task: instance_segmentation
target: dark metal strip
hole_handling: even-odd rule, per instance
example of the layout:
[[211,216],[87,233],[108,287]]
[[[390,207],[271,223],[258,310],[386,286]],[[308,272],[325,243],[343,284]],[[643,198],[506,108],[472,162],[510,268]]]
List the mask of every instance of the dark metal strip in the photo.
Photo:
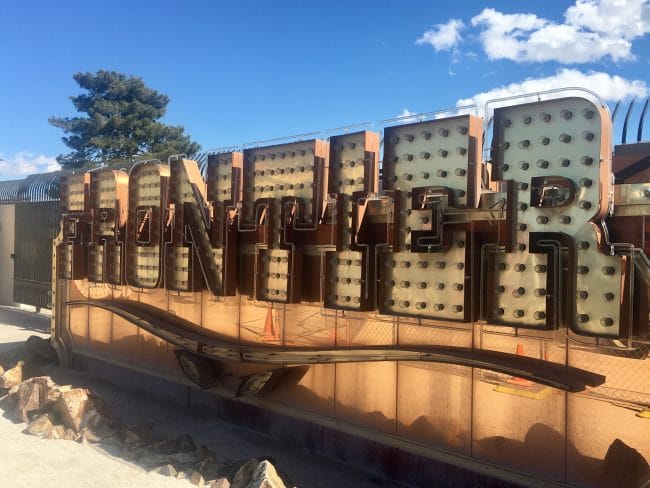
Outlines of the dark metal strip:
[[400,347],[372,346],[360,346],[341,349],[318,349],[302,347],[282,347],[253,344],[240,344],[225,336],[198,330],[197,326],[188,321],[146,304],[122,300],[72,300],[67,305],[85,305],[101,308],[111,312],[166,341],[184,349],[214,360],[271,364],[310,364],[397,361],[424,361],[474,367],[523,378],[542,384],[570,392],[581,392],[588,386],[597,386],[606,382],[604,376],[581,369],[537,359],[500,352],[462,347],[438,346],[404,346]]

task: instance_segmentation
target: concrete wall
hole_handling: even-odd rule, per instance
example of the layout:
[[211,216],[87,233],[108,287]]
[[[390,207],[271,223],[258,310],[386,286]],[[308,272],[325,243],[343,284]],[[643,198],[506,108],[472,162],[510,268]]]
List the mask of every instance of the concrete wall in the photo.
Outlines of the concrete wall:
[[12,256],[14,252],[15,230],[15,205],[0,205],[0,305],[9,305],[13,304],[13,289],[14,267]]

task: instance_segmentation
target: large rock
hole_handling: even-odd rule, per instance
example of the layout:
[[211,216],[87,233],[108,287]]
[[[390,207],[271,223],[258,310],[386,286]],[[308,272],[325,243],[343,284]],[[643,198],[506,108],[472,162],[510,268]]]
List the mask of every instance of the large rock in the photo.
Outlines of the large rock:
[[176,477],[178,473],[177,472],[175,468],[171,465],[170,464],[167,464],[160,466],[152,470],[152,472],[165,476],[167,476]]
[[649,465],[645,458],[635,449],[627,445],[619,439],[615,439],[610,446],[603,462],[601,480],[604,486],[614,486],[622,488],[635,488],[645,481],[650,479],[650,470]]
[[250,483],[249,483],[247,488],[286,488],[285,484],[278,474],[273,464],[267,460],[263,460],[258,466]]
[[113,438],[117,436],[117,430],[114,426],[116,421],[112,415],[108,418],[101,414],[95,409],[96,405],[96,401],[92,401],[93,407],[86,414],[84,420],[84,426],[81,432],[84,439],[93,443],[104,442],[108,439]]
[[90,390],[90,399],[93,410],[87,414],[87,421],[90,426],[94,428],[105,427],[109,427],[115,429],[121,428],[122,426],[120,419],[115,416],[110,408],[103,398]]
[[173,462],[177,464],[186,464],[197,463],[203,461],[207,454],[207,450],[202,446],[191,452],[179,452],[169,455],[169,459]]
[[42,414],[35,418],[29,423],[24,432],[31,435],[40,436],[44,436],[49,434],[54,427],[55,421],[51,414],[47,413],[46,414]]
[[0,378],[0,388],[9,389],[20,384],[23,380],[24,361],[19,361],[14,367],[4,372]]
[[145,447],[154,445],[157,441],[153,435],[153,431],[156,426],[152,423],[147,423],[131,428],[122,427],[119,431],[119,438],[124,444],[130,447],[135,446]]
[[133,430],[126,428],[122,428],[119,433],[119,437],[122,442],[128,446],[133,446],[142,444],[142,439],[139,433],[138,433]]
[[142,458],[146,451],[144,447],[139,444],[132,445],[127,445],[122,448],[121,454],[125,459],[137,462]]
[[201,486],[206,483],[201,473],[195,470],[191,473],[190,478],[190,482],[195,485],[197,486]]
[[14,409],[14,414],[16,418],[23,421],[27,421],[32,414],[41,413],[51,408],[54,402],[50,393],[56,386],[50,378],[45,376],[26,379],[18,386],[17,399]]
[[276,469],[270,461],[266,460],[259,461],[255,459],[251,459],[240,468],[235,475],[231,487],[234,488],[286,488],[286,486],[277,473]]
[[60,439],[78,441],[79,439],[79,434],[75,433],[72,429],[67,428],[62,425],[55,425],[47,434],[43,436],[46,439]]
[[149,447],[152,451],[158,454],[165,455],[169,455],[174,453],[179,452],[178,445],[176,441],[172,439],[164,439],[156,442]]
[[73,432],[80,433],[85,427],[96,437],[101,438],[115,435],[114,428],[119,425],[119,421],[113,415],[100,397],[86,389],[80,388],[69,388],[62,387],[53,391],[52,397],[56,397],[54,405],[54,409],[58,414],[66,427],[75,431]]
[[45,440],[46,439],[63,439],[66,435],[66,428],[62,425],[55,425],[48,433],[44,435]]
[[219,478],[214,481],[210,486],[210,488],[231,488],[231,485],[227,478]]
[[48,362],[58,362],[58,356],[49,339],[44,339],[38,336],[30,336],[26,341],[26,348],[37,357]]
[[[170,463],[169,456],[165,454],[161,454],[149,451],[145,451],[142,455],[139,462],[143,466],[147,469],[151,469],[159,467]],[[175,473],[173,476],[177,475]]]
[[181,452],[191,452],[196,450],[196,446],[191,436],[186,434],[183,434],[175,439],[165,439],[155,442],[150,448],[155,452],[161,454],[173,454]]
[[232,485],[233,488],[246,488],[249,482],[253,477],[259,463],[258,459],[251,459],[246,462],[238,469],[233,478]]
[[204,459],[200,463],[197,469],[203,476],[207,480],[213,480],[219,477],[223,472],[225,468],[225,465],[217,461],[213,455],[206,455]]
[[92,406],[89,390],[81,388],[75,388],[61,393],[55,404],[55,410],[59,415],[65,426],[73,430],[77,433],[81,431],[85,421],[87,413],[91,410]]
[[177,443],[177,452],[188,452],[195,451],[197,448],[194,442],[192,437],[188,434],[182,434],[176,438],[175,442]]
[[95,443],[95,444],[104,442],[104,438],[101,436],[92,431],[91,429],[87,428],[83,428],[80,433],[81,438],[85,441],[86,441],[90,443]]

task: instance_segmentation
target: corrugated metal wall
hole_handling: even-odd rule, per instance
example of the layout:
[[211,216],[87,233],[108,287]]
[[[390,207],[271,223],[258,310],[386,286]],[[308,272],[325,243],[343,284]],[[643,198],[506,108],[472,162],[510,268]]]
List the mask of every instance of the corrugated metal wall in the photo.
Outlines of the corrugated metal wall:
[[21,303],[43,308],[51,308],[52,250],[52,241],[58,233],[61,215],[58,201],[48,201],[46,202],[24,202],[16,203],[15,210],[15,247],[14,270],[14,289],[13,300],[17,303]]

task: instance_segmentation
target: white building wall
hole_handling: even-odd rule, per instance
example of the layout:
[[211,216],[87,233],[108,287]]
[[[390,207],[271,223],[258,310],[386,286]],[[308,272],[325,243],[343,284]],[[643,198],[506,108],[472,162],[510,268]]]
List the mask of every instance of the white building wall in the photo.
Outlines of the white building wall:
[[13,305],[13,288],[14,266],[12,256],[14,252],[15,228],[15,205],[0,205],[0,305]]

